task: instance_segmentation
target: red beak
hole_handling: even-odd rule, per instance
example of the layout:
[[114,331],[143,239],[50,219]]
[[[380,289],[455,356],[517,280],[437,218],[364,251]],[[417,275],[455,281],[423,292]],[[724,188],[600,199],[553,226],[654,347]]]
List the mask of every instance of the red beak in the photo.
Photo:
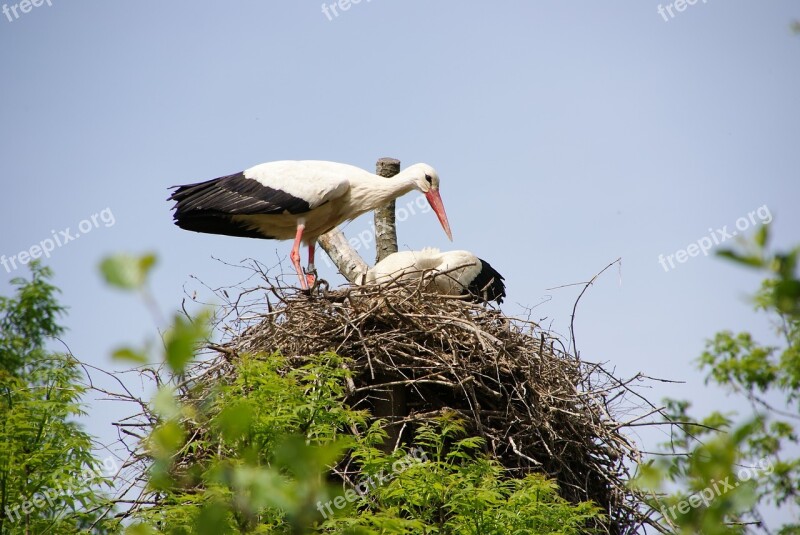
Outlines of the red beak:
[[442,226],[450,241],[452,241],[452,235],[447,216],[438,189],[431,189],[425,194],[428,201],[438,218]]

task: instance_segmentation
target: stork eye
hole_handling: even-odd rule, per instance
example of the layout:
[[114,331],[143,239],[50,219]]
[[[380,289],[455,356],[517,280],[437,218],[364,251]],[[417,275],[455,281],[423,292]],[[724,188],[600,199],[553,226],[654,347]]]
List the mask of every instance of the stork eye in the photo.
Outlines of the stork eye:
[[430,184],[432,184],[432,180],[433,181],[431,176],[426,174],[425,177],[426,181]]

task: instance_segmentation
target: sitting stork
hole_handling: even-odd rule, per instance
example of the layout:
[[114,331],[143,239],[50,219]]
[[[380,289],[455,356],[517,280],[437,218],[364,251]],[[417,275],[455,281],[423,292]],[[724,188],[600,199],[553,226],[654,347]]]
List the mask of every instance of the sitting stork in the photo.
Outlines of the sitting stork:
[[[174,223],[183,229],[199,232],[243,237],[284,240],[295,239],[290,257],[300,279],[301,288],[306,289],[314,283],[314,253],[317,238],[345,221],[382,206],[394,199],[416,189],[424,193],[448,237],[452,241],[452,234],[439,191],[439,177],[431,166],[421,163],[413,165],[391,178],[385,178],[347,164],[324,161],[276,161],[258,165],[241,172],[199,183],[177,186],[168,200],[175,201]],[[308,269],[305,274],[301,266],[299,250],[301,242],[308,246]]]
[[383,284],[398,280],[408,280],[422,277],[428,274],[432,277],[431,286],[436,292],[447,295],[470,295],[477,301],[496,301],[500,304],[506,295],[504,279],[490,264],[467,251],[460,250],[444,252],[431,248],[427,248],[420,251],[404,251],[391,254],[367,271],[366,282]]

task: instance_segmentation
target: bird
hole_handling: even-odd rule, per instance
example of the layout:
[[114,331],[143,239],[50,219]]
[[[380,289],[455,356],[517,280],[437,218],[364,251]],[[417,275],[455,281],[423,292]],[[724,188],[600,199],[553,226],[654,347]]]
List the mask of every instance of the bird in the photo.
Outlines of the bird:
[[365,279],[366,283],[384,284],[399,280],[410,280],[419,278],[430,273],[432,277],[430,288],[441,294],[448,295],[468,295],[478,301],[496,301],[501,304],[506,295],[504,277],[487,262],[468,251],[458,250],[442,252],[434,248],[426,248],[419,251],[401,251],[389,255],[367,271]]
[[[414,190],[424,193],[447,236],[452,242],[452,233],[439,191],[439,176],[431,166],[423,163],[413,164],[391,178],[382,177],[352,165],[327,161],[305,160],[283,160],[259,164],[244,171],[197,183],[174,186],[168,201],[174,201],[174,222],[178,227],[190,231],[261,239],[294,240],[290,258],[300,280],[301,289],[308,290],[315,282],[314,254],[317,238],[344,222],[355,218]],[[304,272],[300,262],[300,243],[308,246],[308,269]]]

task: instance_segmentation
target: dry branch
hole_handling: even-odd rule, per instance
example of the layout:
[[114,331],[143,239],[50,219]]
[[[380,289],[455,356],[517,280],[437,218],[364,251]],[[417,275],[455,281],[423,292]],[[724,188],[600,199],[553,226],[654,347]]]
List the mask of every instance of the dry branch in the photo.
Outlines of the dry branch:
[[349,244],[341,231],[337,229],[335,229],[323,235],[318,239],[318,243],[328,255],[337,267],[342,275],[352,284],[360,284],[362,281],[362,276],[366,274],[368,267],[360,256]]

